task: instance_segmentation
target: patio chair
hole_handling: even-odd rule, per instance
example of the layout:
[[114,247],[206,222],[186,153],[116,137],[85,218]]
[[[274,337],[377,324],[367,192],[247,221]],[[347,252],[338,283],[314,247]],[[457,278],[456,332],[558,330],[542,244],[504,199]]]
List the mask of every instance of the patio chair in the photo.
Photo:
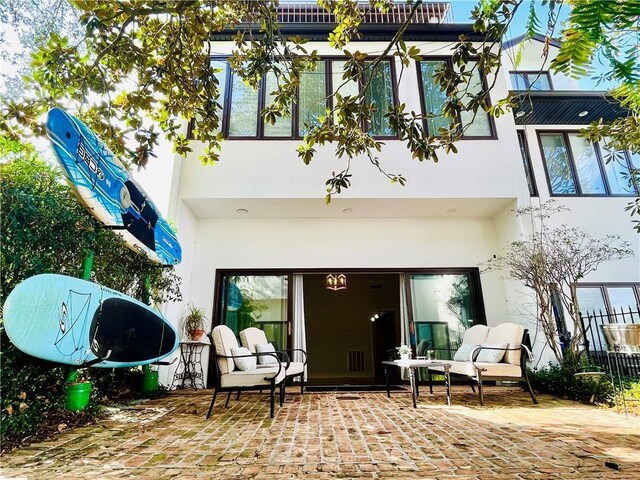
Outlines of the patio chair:
[[[264,345],[269,343],[264,331],[255,327],[250,327],[241,331],[239,335],[242,345],[247,348],[253,353],[257,353],[256,345]],[[300,391],[302,395],[304,392],[304,379],[305,367],[307,363],[307,352],[301,349],[289,349],[281,351],[287,354],[294,352],[301,352],[303,358],[303,362],[291,361],[286,369],[286,380],[290,380],[299,376],[300,382]]]
[[[456,353],[453,360],[446,362],[451,364],[450,375],[462,377],[477,382],[480,403],[484,406],[483,381],[516,381],[521,383],[522,387],[528,391],[534,404],[538,403],[527,375],[526,361],[532,357],[528,332],[522,325],[511,323],[503,323],[493,327],[489,327],[482,325],[477,325],[466,330],[463,339],[463,343]],[[429,386],[432,394],[432,386],[431,371],[440,372],[445,370],[441,367],[429,367]]]
[[273,356],[276,361],[273,366],[267,366],[257,369],[254,362],[253,368],[242,370],[237,366],[247,367],[243,364],[242,359],[250,359],[255,357],[257,362],[258,355],[254,353],[232,355],[232,349],[236,350],[239,346],[236,336],[230,328],[224,325],[219,325],[212,330],[211,337],[211,343],[214,349],[215,359],[213,363],[216,369],[216,384],[214,388],[213,397],[206,418],[210,418],[218,392],[228,392],[225,407],[227,409],[232,391],[257,390],[270,389],[270,417],[274,418],[275,388],[280,386],[280,405],[282,405],[283,392],[286,369],[286,364],[280,363],[278,354],[272,353],[264,353],[260,355]]

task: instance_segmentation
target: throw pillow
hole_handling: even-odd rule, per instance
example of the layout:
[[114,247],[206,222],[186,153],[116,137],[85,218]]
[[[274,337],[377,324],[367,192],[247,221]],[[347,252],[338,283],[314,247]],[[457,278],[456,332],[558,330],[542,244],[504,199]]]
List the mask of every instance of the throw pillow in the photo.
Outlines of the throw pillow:
[[252,355],[248,349],[244,347],[231,347],[231,355],[234,356],[244,356],[240,358],[233,358],[236,367],[242,371],[247,371],[256,369],[257,363],[257,358],[254,356],[250,356],[244,357],[246,355]]
[[[275,352],[274,346],[270,343],[266,344],[256,344],[255,347],[257,353],[271,353]],[[278,362],[275,356],[271,355],[260,355],[258,358],[260,364],[274,364]]]
[[475,348],[480,345],[474,344],[465,344],[463,343],[455,353],[454,356],[454,361],[469,361],[471,353]]
[[482,344],[482,347],[488,347],[492,349],[481,349],[476,360],[477,362],[490,363],[499,363],[505,355],[505,351],[508,346],[508,343],[504,343],[490,344]]

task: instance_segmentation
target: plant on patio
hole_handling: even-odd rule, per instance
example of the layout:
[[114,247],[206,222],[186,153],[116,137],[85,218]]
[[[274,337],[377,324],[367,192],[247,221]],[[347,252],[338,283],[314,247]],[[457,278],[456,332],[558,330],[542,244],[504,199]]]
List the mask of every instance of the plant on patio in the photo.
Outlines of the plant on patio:
[[611,404],[615,401],[613,388],[611,382],[605,377],[576,377],[575,373],[579,370],[570,365],[549,364],[545,368],[529,370],[529,378],[534,389],[540,393],[546,393],[565,398],[582,402],[607,404]]
[[[632,257],[633,252],[628,241],[621,241],[618,236],[608,235],[598,240],[580,229],[563,225],[553,226],[552,216],[568,209],[550,200],[538,206],[531,206],[517,210],[517,216],[530,216],[534,226],[534,233],[526,239],[513,242],[506,247],[505,253],[484,263],[486,271],[497,270],[504,272],[508,277],[522,282],[534,291],[538,307],[537,323],[546,337],[547,344],[560,364],[575,372],[579,364],[580,355],[585,333],[582,329],[580,319],[580,309],[577,296],[577,283],[596,270],[601,263]],[[560,315],[562,310],[571,322],[571,336],[559,319]]]
[[[149,275],[152,287],[151,298],[156,302],[179,298],[179,281],[172,269],[159,268],[150,264],[139,255],[129,250],[113,232],[102,229],[79,204],[58,170],[40,158],[33,149],[20,143],[0,137],[0,190],[1,210],[0,227],[3,239],[0,248],[0,303],[4,303],[5,298],[17,283],[38,273],[61,273],[74,276],[81,276],[86,249],[95,251],[92,280],[143,299],[145,276]],[[1,415],[0,429],[3,450],[35,436],[56,430],[59,424],[74,425],[89,421],[99,413],[95,400],[100,397],[112,377],[108,370],[92,369],[91,374],[95,387],[89,409],[75,414],[64,412],[64,398],[62,390],[67,374],[67,368],[25,355],[11,344],[0,322],[0,338],[3,347],[0,353]],[[96,382],[95,377],[106,377]]]

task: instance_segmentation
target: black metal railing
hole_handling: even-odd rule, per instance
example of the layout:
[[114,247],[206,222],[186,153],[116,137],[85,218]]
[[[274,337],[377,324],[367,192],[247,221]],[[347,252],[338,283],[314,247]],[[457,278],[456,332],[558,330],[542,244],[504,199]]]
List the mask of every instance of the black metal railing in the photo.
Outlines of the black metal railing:
[[609,349],[602,329],[602,325],[615,324],[633,324],[640,323],[640,306],[633,307],[629,306],[625,309],[621,308],[612,312],[594,311],[580,314],[581,326],[585,336],[584,341],[585,353],[590,364],[599,366],[608,373],[617,375],[618,371],[625,376],[640,378],[640,354],[631,354],[624,352],[614,352]]
[[[279,24],[293,23],[335,23],[335,16],[317,5],[309,2],[282,1],[278,7],[277,15]],[[362,14],[362,22],[370,24],[403,24],[410,15],[412,6],[408,4],[396,4],[388,11],[383,13],[376,9],[370,7],[370,3],[357,4]],[[426,2],[418,6],[410,23],[453,23],[452,9],[450,2]]]

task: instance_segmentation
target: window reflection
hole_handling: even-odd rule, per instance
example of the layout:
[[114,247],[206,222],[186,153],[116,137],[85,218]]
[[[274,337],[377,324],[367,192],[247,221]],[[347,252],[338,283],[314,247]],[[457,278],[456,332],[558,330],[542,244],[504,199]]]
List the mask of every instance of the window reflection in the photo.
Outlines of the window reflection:
[[572,173],[567,152],[562,134],[542,134],[540,137],[544,158],[546,165],[550,183],[552,194],[566,195],[567,194],[576,194],[577,192]]
[[231,276],[226,278],[225,289],[225,301],[223,315],[223,323],[230,327],[236,334],[249,327],[257,327],[264,331],[268,340],[278,347],[287,348],[287,319],[288,280],[287,276]]

